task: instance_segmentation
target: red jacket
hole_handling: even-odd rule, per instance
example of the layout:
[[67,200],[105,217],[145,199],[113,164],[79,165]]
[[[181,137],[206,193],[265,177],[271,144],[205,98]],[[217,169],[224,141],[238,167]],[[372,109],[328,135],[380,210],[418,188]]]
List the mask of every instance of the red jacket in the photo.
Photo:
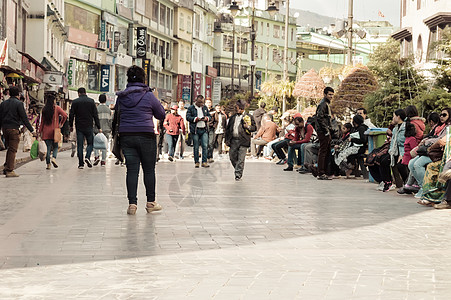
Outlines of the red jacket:
[[[66,113],[62,108],[57,105],[55,105],[53,120],[52,124],[44,124],[43,120],[41,120],[40,125],[39,131],[43,140],[48,140],[46,139],[53,140],[54,138],[54,129],[59,127],[60,128],[61,128],[67,119],[67,117],[68,117]],[[58,122],[59,116],[61,116],[62,117],[59,123]]]
[[296,127],[295,131],[295,135],[293,141],[296,144],[301,144],[310,142],[311,137],[313,133],[313,127],[309,124],[307,124],[304,128],[304,137],[301,136],[301,128]]
[[181,130],[185,136],[186,132],[183,118],[179,115],[175,115],[171,113],[166,116],[163,125],[166,129],[166,133],[170,135],[179,135],[180,131]]

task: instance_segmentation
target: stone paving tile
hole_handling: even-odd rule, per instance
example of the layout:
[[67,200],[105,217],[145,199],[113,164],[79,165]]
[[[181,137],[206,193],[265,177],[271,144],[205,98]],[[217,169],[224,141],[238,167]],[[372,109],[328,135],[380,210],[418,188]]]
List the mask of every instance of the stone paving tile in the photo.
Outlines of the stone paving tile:
[[449,211],[435,211],[418,206],[413,198],[375,191],[375,185],[359,181],[344,181],[320,182],[309,176],[284,172],[274,164],[255,162],[246,163],[244,181],[235,183],[230,164],[226,161],[214,163],[210,169],[194,169],[192,162],[160,163],[157,167],[157,195],[165,210],[147,216],[144,209],[144,191],[142,183],[139,188],[139,208],[136,216],[126,216],[125,183],[125,169],[108,161],[107,168],[76,170],[76,161],[66,152],[59,156],[60,168],[48,171],[42,162],[33,161],[19,168],[21,177],[13,180],[0,178],[0,194],[7,197],[0,205],[0,299],[330,299],[450,299],[451,283],[449,279],[451,260],[446,251],[451,245],[450,233],[447,229],[450,216]]

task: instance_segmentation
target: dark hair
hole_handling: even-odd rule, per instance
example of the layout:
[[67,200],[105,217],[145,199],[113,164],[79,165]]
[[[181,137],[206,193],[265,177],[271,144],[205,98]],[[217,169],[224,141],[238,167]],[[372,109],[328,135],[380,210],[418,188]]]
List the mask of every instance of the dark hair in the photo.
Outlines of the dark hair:
[[415,117],[419,116],[418,115],[418,111],[415,105],[410,105],[405,108],[406,117],[410,118]]
[[15,86],[11,86],[9,89],[9,93],[11,97],[15,97],[19,96],[20,92],[19,88]]
[[330,92],[334,93],[334,89],[331,87],[327,87],[324,89],[324,93],[325,95],[329,93]]
[[265,108],[266,107],[266,103],[265,102],[261,102],[260,104],[260,108]]
[[445,108],[440,111],[447,111],[448,115],[448,120],[447,118],[446,124],[450,124],[451,122],[451,108]]
[[204,99],[204,96],[203,95],[199,95],[196,97],[196,101],[201,98]]
[[415,125],[409,122],[406,123],[405,132],[405,137],[415,137],[416,135],[416,129]]
[[438,113],[437,112],[433,112],[429,114],[427,118],[427,121],[431,121],[435,123],[436,124],[438,124],[440,122],[440,118]]
[[245,104],[241,99],[237,101],[236,104],[237,105],[239,109],[244,110],[245,106]]
[[45,97],[45,101],[46,99],[45,105],[42,110],[42,120],[44,124],[48,125],[52,124],[53,120],[54,112],[55,108],[54,105],[55,95],[53,94],[46,94]]
[[394,113],[397,117],[398,115],[403,122],[406,118],[406,113],[404,109],[398,109],[394,111]]
[[127,69],[127,80],[129,83],[132,82],[144,83],[146,75],[144,69],[138,66],[134,65]]
[[84,88],[80,88],[77,90],[78,94],[82,94],[80,95],[86,94],[86,89]]
[[305,120],[301,117],[297,117],[293,119],[295,120],[294,121],[298,122],[299,123],[303,123],[304,121]]
[[353,118],[353,123],[357,125],[358,126],[359,126],[364,123],[364,120],[362,116],[360,115],[355,115]]
[[362,110],[365,115],[367,115],[367,110],[365,108],[361,107],[362,108],[358,108],[357,111],[358,111]]
[[98,99],[100,103],[106,103],[107,99],[105,94],[100,94]]
[[315,118],[313,117],[308,117],[307,119],[307,123],[309,124],[313,124],[311,123],[315,122]]
[[349,130],[351,130],[353,127],[351,123],[345,123],[343,126]]

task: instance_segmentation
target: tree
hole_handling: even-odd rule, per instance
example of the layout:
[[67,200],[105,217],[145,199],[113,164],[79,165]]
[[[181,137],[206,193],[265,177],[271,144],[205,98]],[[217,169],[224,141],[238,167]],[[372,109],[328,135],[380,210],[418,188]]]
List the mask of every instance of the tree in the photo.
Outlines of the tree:
[[[437,61],[437,67],[433,71],[436,78],[435,87],[439,88],[443,88],[450,92],[451,92],[451,61],[448,59],[442,59]],[[451,57],[451,27],[447,26],[443,31],[441,40],[437,42],[432,45],[433,50],[434,50],[441,54],[442,57]]]

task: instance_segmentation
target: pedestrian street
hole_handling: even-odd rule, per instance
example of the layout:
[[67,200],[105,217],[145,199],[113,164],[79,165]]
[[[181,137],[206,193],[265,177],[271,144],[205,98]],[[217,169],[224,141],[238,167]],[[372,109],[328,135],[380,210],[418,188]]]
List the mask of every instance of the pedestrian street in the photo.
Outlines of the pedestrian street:
[[35,160],[17,168],[18,178],[0,178],[0,299],[451,299],[451,259],[448,253],[451,245],[451,233],[448,228],[451,216],[449,210],[436,210],[419,206],[414,198],[376,191],[377,185],[360,180],[344,180],[320,181],[308,175],[282,171],[282,167],[262,160],[247,160],[242,181],[235,182],[232,167],[227,158],[214,162],[210,168],[195,169],[191,158],[175,162],[159,162],[157,166],[157,200],[163,207],[163,211],[146,214],[144,187],[140,179],[137,214],[133,216],[126,214],[125,167],[114,165],[114,160],[108,160],[105,167],[77,169],[77,160],[67,150],[58,156],[59,169],[46,170],[43,162]]

